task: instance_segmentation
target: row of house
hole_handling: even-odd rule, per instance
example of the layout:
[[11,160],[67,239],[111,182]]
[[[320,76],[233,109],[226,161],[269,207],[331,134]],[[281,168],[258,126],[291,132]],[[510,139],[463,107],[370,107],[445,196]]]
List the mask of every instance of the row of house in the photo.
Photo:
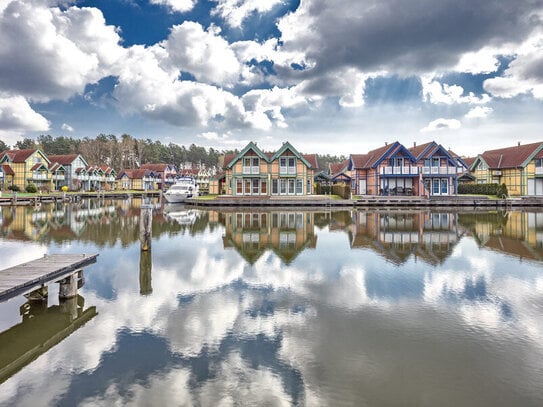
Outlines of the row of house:
[[459,183],[492,183],[505,184],[511,196],[530,195],[543,195],[543,142],[534,143],[487,151],[475,157],[464,158],[434,141],[423,144],[407,147],[398,142],[387,144],[364,154],[352,154],[344,162],[331,164],[328,169],[320,169],[315,155],[302,155],[287,141],[277,152],[263,152],[253,141],[237,154],[225,156],[223,171],[210,182],[210,193],[238,196],[307,195],[315,193],[315,184],[320,182],[349,185],[354,195],[371,195],[448,196],[457,194]]
[[65,185],[71,190],[81,190],[85,191],[96,190],[130,189],[135,190],[161,190],[166,189],[175,182],[178,176],[191,176],[195,177],[205,192],[210,177],[214,174],[211,169],[201,168],[197,169],[189,168],[178,170],[174,165],[164,164],[144,164],[138,169],[128,169],[118,172],[114,169],[106,165],[89,165],[80,154],[58,155],[46,155],[39,149],[23,149],[21,150],[7,150],[0,153],[0,191],[14,185],[23,191],[30,182],[40,190],[59,190]]

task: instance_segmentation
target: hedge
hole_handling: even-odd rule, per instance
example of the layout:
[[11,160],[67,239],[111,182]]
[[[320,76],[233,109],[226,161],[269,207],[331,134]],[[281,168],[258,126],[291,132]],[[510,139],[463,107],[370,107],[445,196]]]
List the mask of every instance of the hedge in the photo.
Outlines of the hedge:
[[495,195],[500,197],[507,196],[508,192],[505,184],[489,183],[491,184],[458,184],[458,194],[466,194],[489,195]]

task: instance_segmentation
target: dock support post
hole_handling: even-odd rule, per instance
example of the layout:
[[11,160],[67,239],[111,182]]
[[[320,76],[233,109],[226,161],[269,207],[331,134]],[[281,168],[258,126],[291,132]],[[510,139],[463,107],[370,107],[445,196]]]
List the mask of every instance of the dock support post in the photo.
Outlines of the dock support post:
[[76,296],[78,287],[78,272],[75,273],[67,277],[60,281],[59,294],[59,299],[68,299]]
[[48,296],[48,286],[43,286],[27,294],[25,294],[25,297],[30,301],[43,301],[47,302]]
[[141,204],[140,221],[140,245],[141,251],[146,251],[151,249],[151,242],[152,214],[153,206],[150,204]]

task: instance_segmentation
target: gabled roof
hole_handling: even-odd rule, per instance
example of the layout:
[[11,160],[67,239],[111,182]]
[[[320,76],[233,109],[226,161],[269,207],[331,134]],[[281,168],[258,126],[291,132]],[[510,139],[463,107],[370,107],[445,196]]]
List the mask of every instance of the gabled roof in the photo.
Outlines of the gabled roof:
[[329,166],[329,172],[332,176],[336,174],[343,173],[348,170],[349,161],[348,159],[338,163],[330,163]]
[[266,160],[264,161],[269,161],[268,157],[260,150],[254,142],[249,142],[249,144],[238,154],[233,157],[225,167],[226,168],[232,168],[234,164],[242,158],[251,150],[257,154],[260,158]]
[[48,157],[51,162],[58,162],[59,164],[66,165],[71,165],[77,158],[81,158],[81,159],[85,165],[87,164],[83,157],[78,154],[67,154],[65,155],[49,155]]
[[417,146],[418,145],[412,146],[414,147],[409,148],[409,150],[416,159],[418,161],[423,158],[423,157],[428,151],[429,150],[434,148],[438,144],[434,141],[430,141],[432,142],[425,143]]
[[0,155],[0,161],[6,161],[6,157],[9,162],[19,163],[23,163],[24,162],[37,151],[44,157],[49,165],[49,160],[41,150],[37,149],[23,149],[21,150],[9,150],[3,151]]
[[477,157],[476,162],[482,159],[491,169],[514,168],[526,167],[531,160],[543,149],[543,142],[536,142],[538,143],[533,143],[498,149],[485,151]]
[[462,159],[467,166],[469,170],[470,167],[471,168],[475,161],[476,161],[477,157],[464,157],[466,158],[462,158]]
[[54,171],[65,170],[64,166],[63,165],[58,163],[59,162],[52,162],[49,166],[49,171],[53,172]]
[[227,168],[227,167],[230,163],[236,156],[236,154],[232,153],[228,153],[227,155],[226,153],[224,157],[223,168]]
[[316,154],[305,154],[301,156],[310,164],[310,168],[313,169],[318,169],[319,167]]
[[[269,160],[270,162],[280,157],[285,151],[289,150],[299,159],[307,166],[311,168],[315,168],[317,167],[312,167],[311,164],[296,150],[288,141],[284,143],[283,144],[279,150],[278,149]],[[315,161],[316,163],[316,159],[315,157]]]
[[171,166],[169,164],[159,163],[148,163],[144,164],[139,167],[143,169],[147,169],[151,170],[155,172],[163,172],[169,170],[171,170]]
[[120,172],[118,178],[123,178],[121,177],[126,176],[131,179],[140,179],[146,176],[154,176],[154,174],[151,170],[145,169],[140,169],[142,168],[138,169],[126,169]]
[[1,164],[1,168],[5,175],[10,175],[14,176],[15,174],[13,170],[9,164],[5,163],[3,164]]
[[31,171],[35,171],[41,168],[48,170],[48,166],[47,166],[43,163],[36,163],[31,167]]
[[438,144],[434,141],[409,148],[409,150],[418,162],[433,157],[436,153],[441,152],[440,156],[444,155],[450,160],[457,163],[464,165],[464,163],[461,158],[451,151],[446,149],[440,144]]
[[383,160],[391,157],[402,150],[411,161],[415,161],[415,158],[410,151],[397,141],[391,144],[386,144],[381,147],[371,151],[366,154],[352,154],[350,160],[350,168],[376,168]]

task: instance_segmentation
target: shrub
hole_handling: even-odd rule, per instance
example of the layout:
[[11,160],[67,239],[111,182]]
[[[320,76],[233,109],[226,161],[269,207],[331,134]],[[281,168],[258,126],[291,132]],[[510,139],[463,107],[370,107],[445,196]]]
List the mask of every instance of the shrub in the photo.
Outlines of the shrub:
[[508,195],[508,190],[504,182],[498,188],[496,195],[500,198],[506,198]]
[[15,192],[20,192],[20,188],[16,185],[9,185],[7,189],[12,191]]
[[34,183],[30,183],[25,187],[26,192],[31,193],[36,193],[38,190],[35,184]]
[[351,190],[350,186],[338,184],[339,185],[333,185],[332,188],[332,194],[338,195],[344,199],[350,199]]
[[492,183],[488,184],[458,184],[458,194],[470,194],[491,195],[497,195],[498,193],[499,185],[496,183]]

